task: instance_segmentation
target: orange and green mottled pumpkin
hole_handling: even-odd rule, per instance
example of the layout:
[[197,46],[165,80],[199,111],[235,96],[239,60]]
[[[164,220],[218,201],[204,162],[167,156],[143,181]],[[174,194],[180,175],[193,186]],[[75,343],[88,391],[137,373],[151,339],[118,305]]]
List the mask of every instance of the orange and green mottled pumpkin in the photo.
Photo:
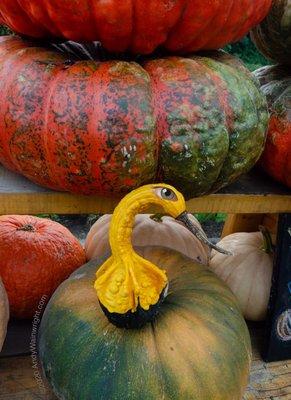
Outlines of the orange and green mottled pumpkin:
[[260,163],[263,169],[271,176],[278,181],[291,188],[291,76],[290,67],[277,65],[273,66],[264,67],[254,72],[256,76],[260,81],[262,86],[262,90],[267,96],[271,117],[268,132],[266,144]]
[[0,38],[0,162],[8,168],[22,174],[38,184],[57,190],[88,194],[97,194],[118,196],[146,183],[162,181],[175,185],[188,197],[211,193],[232,182],[252,168],[260,156],[264,146],[268,117],[267,104],[252,75],[238,60],[222,52],[213,52],[209,56],[175,57],[143,60],[139,63],[118,60],[112,61],[74,60],[71,54],[41,48],[15,37]]
[[273,0],[271,10],[267,17],[264,19],[262,23],[253,29],[252,34],[253,39],[259,50],[267,57],[277,62],[291,66],[291,0]]
[[148,54],[153,52],[159,45],[172,52],[187,52],[202,49],[214,49],[222,47],[229,42],[238,40],[263,19],[270,7],[271,0],[217,0],[213,1],[197,0],[112,0],[101,1],[95,0],[23,0],[19,1],[11,0],[0,0],[0,19],[18,33],[37,38],[65,38],[78,41],[88,41],[99,40],[108,50],[122,52],[127,50],[139,54]]
[[161,206],[164,212],[184,224],[189,231],[203,242],[225,253],[226,249],[221,249],[209,243],[205,235],[188,217],[184,197],[174,187],[160,183],[146,185],[133,191],[124,197],[114,211],[110,225],[109,237],[111,254],[106,257],[91,261],[77,271],[58,288],[47,307],[42,320],[39,335],[39,354],[45,375],[58,398],[69,400],[155,400],[160,399],[183,400],[193,399],[198,400],[241,400],[247,384],[251,357],[249,333],[233,294],[211,271],[174,250],[158,247],[143,247],[136,251],[132,244],[135,216],[151,205]]
[[118,328],[110,323],[100,307],[94,286],[96,271],[104,260],[91,261],[76,272],[58,288],[47,307],[42,320],[39,335],[39,352],[44,372],[55,393],[60,399],[73,400],[134,400],[138,399],[151,400],[163,399],[180,400],[194,399],[199,400],[241,400],[248,381],[251,356],[250,340],[248,330],[233,294],[213,273],[200,264],[194,263],[180,254],[168,249],[147,247],[140,250],[141,255],[166,271],[169,279],[169,293],[160,306],[159,313],[155,320],[141,329],[126,330]]

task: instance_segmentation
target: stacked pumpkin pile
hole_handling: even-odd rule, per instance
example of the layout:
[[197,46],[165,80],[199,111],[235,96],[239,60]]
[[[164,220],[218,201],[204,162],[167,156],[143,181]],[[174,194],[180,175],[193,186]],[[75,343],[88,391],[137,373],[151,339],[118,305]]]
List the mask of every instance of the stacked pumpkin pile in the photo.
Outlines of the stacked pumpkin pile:
[[[196,56],[193,51],[216,49],[240,38],[264,18],[270,6],[271,0],[237,0],[223,0],[207,2],[199,0],[159,1],[123,1],[113,0],[100,3],[87,0],[59,2],[32,0],[19,3],[3,0],[0,5],[0,18],[12,29],[23,36],[38,40],[29,42],[18,37],[3,37],[0,42],[0,162],[9,169],[19,172],[36,183],[53,189],[87,194],[120,195],[145,183],[163,181],[175,185],[187,198],[213,192],[230,183],[252,168],[263,152],[268,116],[265,100],[251,74],[237,59],[218,51]],[[100,40],[103,46],[111,52],[127,53],[127,57],[115,55],[113,60],[96,46],[66,45],[48,46],[48,38],[57,40],[66,39],[82,41]],[[159,58],[145,57],[157,49],[162,53],[184,55]],[[135,54],[144,55],[136,59]]]
[[259,78],[262,87],[262,91],[266,94],[268,100],[271,117],[266,146],[261,162],[263,169],[271,176],[275,179],[291,188],[291,69],[291,0],[274,0],[271,11],[265,20],[257,27],[253,31],[252,35],[255,43],[260,51],[274,62],[279,63],[273,66],[263,67],[255,72],[256,77]]
[[[0,40],[0,160],[3,165],[46,187],[78,193],[118,195],[147,183],[163,180],[176,185],[188,197],[213,192],[235,180],[255,164],[263,150],[268,119],[267,103],[254,78],[238,60],[216,49],[243,36],[267,14],[272,0],[228,0],[208,2],[198,0],[162,1],[119,1],[93,2],[89,0],[62,2],[31,0],[20,3],[2,0],[0,4],[0,16],[9,27],[32,41],[13,36]],[[194,399],[240,400],[247,384],[251,357],[249,334],[239,306],[233,294],[213,273],[197,262],[209,259],[208,242],[198,223],[186,214],[184,196],[169,185],[152,184],[137,189],[125,197],[116,209],[110,225],[109,239],[111,255],[93,260],[76,272],[56,290],[45,312],[40,330],[39,351],[44,372],[57,396],[65,400],[110,399]],[[202,241],[202,246],[191,235],[191,261],[184,242],[163,243],[160,239],[164,224],[156,232],[150,227],[152,241],[136,251],[130,242],[135,215],[143,211],[149,203],[159,205],[177,221],[165,221],[169,228],[174,222],[178,237],[185,234],[185,226]],[[74,43],[51,45],[47,38],[83,41],[100,40],[105,49],[122,54],[112,60],[97,44],[81,45]],[[72,253],[63,242],[55,262]],[[30,223],[16,230],[20,236],[34,231]],[[156,50],[173,54],[166,57],[154,58],[147,55]],[[20,286],[25,277],[16,271],[16,284]],[[207,54],[193,55],[195,50],[213,50]],[[53,242],[51,253],[56,255],[58,247]],[[39,270],[36,288],[39,297]],[[79,258],[73,269],[84,262]],[[89,247],[93,235],[86,240]],[[56,286],[51,284],[49,296]]]

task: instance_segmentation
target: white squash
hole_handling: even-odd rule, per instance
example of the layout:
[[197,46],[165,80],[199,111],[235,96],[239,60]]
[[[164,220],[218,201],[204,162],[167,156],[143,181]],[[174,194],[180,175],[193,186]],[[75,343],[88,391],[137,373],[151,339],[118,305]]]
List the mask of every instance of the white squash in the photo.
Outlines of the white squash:
[[[208,246],[200,242],[182,223],[177,221],[171,217],[165,216],[153,219],[150,214],[141,214],[136,217],[133,235],[133,243],[135,247],[156,246],[160,246],[172,249],[177,251],[197,262],[207,265],[210,257],[210,251]],[[101,257],[110,251],[109,240],[108,236],[110,223],[112,215],[104,215],[93,225],[86,239],[85,248],[87,259],[89,260]],[[194,224],[202,230],[201,226],[198,221],[193,215],[189,214],[189,217]]]
[[264,232],[255,232],[253,233],[234,233],[222,239],[218,245],[230,251],[233,255],[226,255],[213,251],[211,255],[210,265],[210,269],[218,275],[230,288],[236,296],[238,300],[243,314],[246,319],[254,321],[260,321],[265,319],[270,295],[273,269],[273,255],[270,241]]
[[0,351],[1,351],[7,332],[7,328],[9,317],[9,307],[7,294],[1,279],[0,280]]

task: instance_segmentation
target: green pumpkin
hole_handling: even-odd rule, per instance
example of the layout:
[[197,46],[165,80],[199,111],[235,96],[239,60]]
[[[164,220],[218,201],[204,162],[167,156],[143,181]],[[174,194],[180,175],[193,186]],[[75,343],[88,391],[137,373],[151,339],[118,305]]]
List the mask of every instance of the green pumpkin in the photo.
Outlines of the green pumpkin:
[[141,329],[131,330],[120,329],[111,324],[101,310],[94,287],[95,273],[104,260],[91,261],[72,275],[55,293],[44,314],[39,333],[39,353],[45,374],[59,399],[72,400],[190,400],[240,400],[247,385],[251,358],[251,350],[249,333],[233,294],[215,275],[203,266],[194,263],[180,254],[167,249],[157,248],[144,248],[139,254],[166,270],[169,280],[169,293],[160,306],[159,314],[154,321]]
[[45,374],[58,397],[67,400],[189,400],[240,400],[247,384],[251,357],[250,339],[246,325],[233,294],[216,276],[205,267],[170,249],[155,247],[145,247],[137,253],[132,244],[132,234],[136,215],[152,204],[163,208],[164,212],[180,221],[190,231],[203,242],[221,251],[227,251],[210,244],[204,234],[189,220],[183,195],[171,186],[163,184],[150,184],[135,190],[124,197],[115,209],[110,225],[109,237],[111,254],[108,258],[93,260],[73,274],[55,293],[44,314],[39,333],[39,353]]

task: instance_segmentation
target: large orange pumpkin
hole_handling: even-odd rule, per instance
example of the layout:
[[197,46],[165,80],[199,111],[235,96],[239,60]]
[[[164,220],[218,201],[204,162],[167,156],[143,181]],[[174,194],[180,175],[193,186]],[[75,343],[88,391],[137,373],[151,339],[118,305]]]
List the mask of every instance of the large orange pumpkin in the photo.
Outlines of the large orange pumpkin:
[[0,274],[8,295],[11,315],[20,318],[28,318],[33,316],[36,311],[40,311],[39,302],[43,306],[60,283],[68,277],[73,271],[84,263],[86,259],[84,250],[76,238],[64,227],[60,224],[51,220],[28,216],[0,216]]
[[[268,117],[266,99],[260,92],[252,75],[237,59],[222,52],[215,52],[208,56],[174,57],[147,60],[140,63],[115,60],[101,62],[92,60],[72,61],[71,55],[41,48],[15,37],[2,37],[0,43],[0,162],[7,167],[22,174],[37,183],[50,188],[78,193],[118,196],[146,183],[162,181],[173,184],[188,197],[196,196],[214,191],[234,181],[242,174],[251,169],[260,156],[264,146]],[[82,47],[82,58],[86,48]]]
[[99,40],[111,51],[123,51],[127,50],[137,53],[148,54],[160,46],[172,51],[186,52],[201,49],[213,49],[221,47],[230,42],[238,40],[263,19],[269,10],[271,0],[217,0],[213,1],[197,0],[109,0],[105,1],[79,0],[23,0],[19,1],[1,0],[0,5],[0,17],[7,25],[18,33],[38,38],[61,37],[79,41],[88,41]]

